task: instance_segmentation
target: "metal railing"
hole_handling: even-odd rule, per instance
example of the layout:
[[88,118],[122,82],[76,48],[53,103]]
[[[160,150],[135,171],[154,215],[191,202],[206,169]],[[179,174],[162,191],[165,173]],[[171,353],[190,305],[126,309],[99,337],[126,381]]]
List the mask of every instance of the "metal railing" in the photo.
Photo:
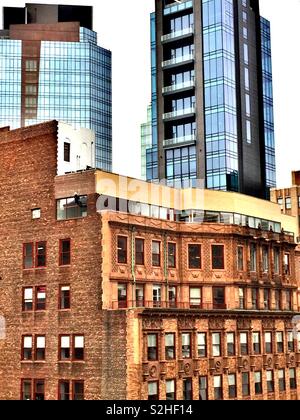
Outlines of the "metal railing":
[[191,108],[186,108],[179,110],[163,114],[163,120],[165,120],[182,117],[189,115],[192,115],[196,113],[196,108],[194,107],[189,107]]
[[165,94],[171,93],[182,90],[193,88],[195,87],[195,82],[194,80],[190,80],[185,82],[176,84],[162,88],[162,93]]
[[173,58],[162,62],[162,66],[163,68],[172,66],[182,64],[186,62],[189,62],[194,60],[194,53],[190,53],[183,56]]
[[195,34],[194,33],[194,28],[195,27],[191,26],[189,27],[188,27],[178,31],[174,31],[161,37],[161,42],[163,43],[169,41],[174,40],[178,38],[181,38]]

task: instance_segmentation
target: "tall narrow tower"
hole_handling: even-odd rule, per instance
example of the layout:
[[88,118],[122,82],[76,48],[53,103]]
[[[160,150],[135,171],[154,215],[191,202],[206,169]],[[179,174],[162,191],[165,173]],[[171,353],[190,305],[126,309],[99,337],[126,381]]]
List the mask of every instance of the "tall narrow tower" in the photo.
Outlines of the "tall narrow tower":
[[258,0],[165,0],[156,0],[156,12],[151,16],[152,68],[153,143],[147,154],[147,180],[166,180],[168,185],[180,187],[195,186],[198,180],[203,180],[206,188],[220,190],[235,191],[259,197],[268,197],[270,187],[276,186],[271,55],[269,22],[260,17]]

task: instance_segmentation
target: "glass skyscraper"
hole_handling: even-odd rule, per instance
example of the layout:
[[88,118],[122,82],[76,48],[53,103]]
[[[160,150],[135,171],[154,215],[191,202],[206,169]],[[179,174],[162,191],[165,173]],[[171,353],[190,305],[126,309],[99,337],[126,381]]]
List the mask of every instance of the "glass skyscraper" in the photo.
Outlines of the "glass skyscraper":
[[[111,99],[111,52],[97,45],[97,34],[88,27],[80,26],[93,19],[84,19],[91,13],[90,8],[80,7],[83,22],[72,22],[72,14],[68,16],[62,8],[55,17],[49,14],[49,23],[45,25],[45,19],[40,17],[43,12],[43,5],[37,5],[40,12],[30,24],[20,23],[19,15],[11,13],[11,8],[5,8],[4,12],[7,28],[0,32],[0,126],[10,125],[12,129],[55,119],[71,124],[75,127],[84,127],[94,130],[96,135],[95,154],[96,167],[110,172],[112,168],[112,132]],[[33,4],[24,13],[28,14],[27,19],[28,23]],[[78,11],[75,6],[74,19],[78,19]],[[69,22],[61,22],[62,18]],[[15,9],[20,12],[25,9]]]
[[274,134],[270,29],[269,22],[259,16],[259,0],[156,0],[156,11],[151,17],[152,83],[153,145],[147,152],[147,177],[149,181],[165,180],[167,185],[179,187],[195,186],[198,180],[204,181],[205,187],[210,189],[241,192],[250,195],[267,198],[270,189],[276,185],[275,149]]
[[141,125],[141,178],[145,180],[146,178],[146,157],[147,149],[152,147],[152,106],[150,105],[147,109],[147,122]]

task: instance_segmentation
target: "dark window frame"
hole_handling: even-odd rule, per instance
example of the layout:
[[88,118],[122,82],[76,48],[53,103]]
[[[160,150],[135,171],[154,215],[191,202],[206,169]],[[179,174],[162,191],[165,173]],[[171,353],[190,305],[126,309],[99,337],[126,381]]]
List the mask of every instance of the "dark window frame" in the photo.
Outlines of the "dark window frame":
[[[211,245],[211,262],[212,270],[222,271],[225,270],[225,245],[213,244],[215,245]],[[221,253],[215,252],[218,250],[222,250],[222,252]]]

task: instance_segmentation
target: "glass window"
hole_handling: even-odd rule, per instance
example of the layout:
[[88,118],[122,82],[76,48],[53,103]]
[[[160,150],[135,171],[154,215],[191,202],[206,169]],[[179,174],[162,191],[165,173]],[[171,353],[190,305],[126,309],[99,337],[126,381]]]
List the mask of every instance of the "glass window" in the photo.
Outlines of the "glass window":
[[242,374],[242,394],[245,398],[246,397],[250,395],[250,388],[249,377],[249,373],[247,372],[243,373]]
[[139,308],[141,308],[145,306],[144,295],[144,286],[142,285],[137,285],[136,288],[136,306]]
[[216,309],[224,309],[226,308],[225,297],[225,288],[223,287],[213,287],[213,308]]
[[84,400],[84,382],[82,381],[73,381],[73,390],[72,399],[76,401],[77,400]]
[[248,355],[248,333],[240,333],[240,351],[241,355]]
[[127,308],[127,285],[125,284],[118,284],[118,307],[119,309],[123,309]]
[[70,160],[70,155],[71,147],[70,143],[66,142],[64,142],[64,162],[70,162],[71,158]]
[[280,250],[278,248],[274,248],[273,254],[274,258],[274,273],[276,274],[280,274]]
[[64,286],[60,286],[59,291],[60,298],[59,299],[59,309],[62,310],[68,310],[71,308],[71,304],[70,287],[69,285],[62,285]]
[[222,377],[223,376],[215,376],[213,377],[214,389],[214,399],[217,400],[222,400],[223,398],[222,378]]
[[60,339],[60,360],[63,361],[70,360],[71,356],[71,351],[70,353],[71,345],[71,340],[70,336],[61,336]]
[[176,390],[175,392],[176,383],[174,379],[170,380],[166,380],[166,400],[176,400]]
[[161,286],[155,285],[153,287],[153,306],[156,307],[160,307],[161,305]]
[[46,287],[44,286],[40,286],[36,288],[36,306],[35,304],[36,311],[44,311],[46,308]]
[[67,266],[71,264],[71,240],[69,239],[63,239],[65,240],[60,240],[60,266]]
[[68,381],[60,381],[59,384],[59,400],[68,401],[70,400],[71,396],[71,391],[70,382]]
[[254,332],[252,336],[253,346],[253,353],[257,355],[261,353],[261,346],[260,333],[258,332]]
[[229,397],[230,399],[235,398],[237,397],[236,380],[236,375],[234,374],[229,374],[228,377],[228,388]]
[[73,360],[78,361],[80,361],[84,360],[84,336],[79,336],[75,335],[74,337],[73,344]]
[[263,266],[263,270],[266,274],[267,273],[269,272],[269,248],[267,246],[263,246],[262,249]]
[[255,395],[261,395],[263,393],[262,386],[262,372],[260,371],[254,373],[255,387]]
[[250,269],[252,272],[256,272],[257,270],[257,252],[256,243],[255,245],[254,243],[250,245]]
[[183,359],[187,359],[191,358],[191,334],[189,333],[183,333],[182,336],[182,357]]
[[198,356],[199,358],[203,358],[207,357],[207,349],[206,334],[204,333],[198,333],[198,337],[197,335],[198,341]]
[[207,377],[199,377],[199,400],[206,401],[208,400],[208,381]]
[[166,360],[174,360],[175,358],[175,334],[173,333],[167,333],[165,336],[165,344]]
[[286,197],[285,202],[285,204],[286,210],[291,210],[292,206],[291,197]]
[[243,271],[244,269],[244,248],[240,246],[237,249],[237,263],[238,271]]
[[57,220],[67,220],[77,218],[82,218],[87,216],[87,196],[79,196],[75,195],[74,197],[63,199],[57,200]]
[[118,236],[118,263],[121,264],[127,264],[127,241],[128,241],[127,237],[122,236]]
[[161,243],[157,241],[153,241],[152,244],[152,266],[155,267],[160,267],[161,265]]
[[34,267],[34,253],[33,248],[34,250],[34,244],[32,243],[28,243],[23,245],[23,268],[26,269],[30,269]]
[[217,270],[222,270],[225,268],[224,261],[224,246],[222,245],[212,245],[212,269]]
[[291,368],[290,370],[289,368],[290,382],[290,389],[292,390],[296,390],[297,388],[296,371],[296,369],[295,368]]
[[213,357],[221,357],[221,334],[219,333],[213,333],[212,336],[212,351]]
[[174,243],[168,243],[168,268],[176,268],[176,244]]
[[288,331],[287,336],[288,346],[288,350],[289,352],[293,352],[295,351],[294,338],[294,332],[292,331]]
[[148,382],[148,400],[159,400],[158,386],[158,382],[156,381],[154,382]]
[[278,332],[276,333],[277,349],[277,353],[284,353],[284,336],[283,332]]
[[235,350],[235,334],[233,333],[227,333],[226,337],[227,339],[227,356],[230,357],[235,356],[236,351]]
[[255,289],[257,288],[253,289],[252,290],[252,309],[254,310],[258,310],[259,308],[259,289]]
[[33,309],[33,288],[31,287],[29,288],[24,288],[23,293],[23,311],[32,311]]
[[282,392],[284,392],[286,389],[285,371],[285,370],[286,369],[279,369],[278,372],[279,387],[279,391]]
[[272,354],[273,352],[272,335],[272,333],[270,332],[266,332],[265,335],[265,350],[267,354]]
[[148,361],[157,361],[158,359],[158,338],[157,334],[148,334],[147,338],[148,352]]
[[190,306],[191,308],[196,307],[201,307],[202,303],[202,290],[201,288],[197,288],[191,287],[190,290]]
[[27,361],[32,360],[33,356],[32,350],[33,348],[33,341],[32,336],[25,336],[23,337],[22,354],[22,359],[23,361]]
[[45,387],[44,380],[35,380],[34,383],[34,400],[38,400],[43,401],[45,398],[44,392],[45,394],[44,387]]
[[274,391],[274,372],[272,371],[267,371],[267,387],[268,393],[273,393]]
[[135,248],[136,265],[144,265],[144,239],[136,239],[135,241],[135,245],[136,249]]
[[43,361],[45,360],[45,356],[46,340],[45,336],[36,336],[35,346],[36,344],[35,353],[35,360],[39,361]]
[[239,309],[244,310],[246,306],[245,303],[245,294],[246,290],[243,288],[239,288]]
[[189,261],[189,269],[201,269],[201,246],[199,245],[191,245],[191,243],[188,247]]

